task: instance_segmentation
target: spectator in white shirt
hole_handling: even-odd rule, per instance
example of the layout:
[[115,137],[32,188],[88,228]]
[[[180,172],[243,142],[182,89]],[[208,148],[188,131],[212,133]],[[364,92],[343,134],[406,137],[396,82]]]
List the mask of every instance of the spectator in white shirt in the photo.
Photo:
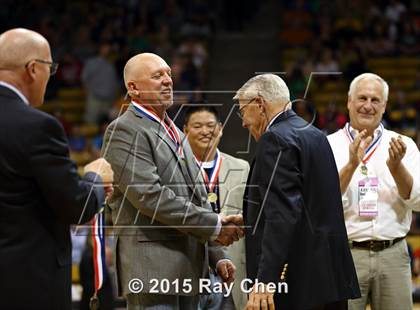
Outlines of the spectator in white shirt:
[[365,73],[352,80],[348,94],[348,104],[350,121],[344,128],[327,137],[334,154],[340,178],[340,186],[343,197],[344,214],[348,236],[363,298],[349,301],[349,309],[364,309],[369,302],[374,309],[412,309],[410,261],[405,237],[410,228],[413,210],[420,211],[420,174],[419,151],[415,143],[410,138],[384,128],[381,122],[387,103],[389,88],[387,83],[376,74]]

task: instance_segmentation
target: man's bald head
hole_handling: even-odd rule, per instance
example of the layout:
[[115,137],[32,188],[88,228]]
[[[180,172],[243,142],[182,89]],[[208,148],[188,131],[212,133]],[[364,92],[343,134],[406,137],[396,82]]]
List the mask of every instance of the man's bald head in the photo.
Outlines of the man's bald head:
[[43,36],[36,32],[27,29],[19,28],[12,29],[5,32],[0,35],[0,69],[8,69],[12,70],[25,65],[29,61],[38,58],[45,59],[46,57],[50,57],[50,50],[48,42]]
[[50,76],[51,64],[52,60],[50,47],[48,41],[39,33],[27,29],[19,28],[6,31],[0,35],[0,80],[16,87],[28,100],[31,105],[36,106],[42,105],[48,81]]
[[172,103],[173,96],[172,91],[172,87],[171,70],[167,63],[162,58],[155,54],[149,53],[143,53],[135,56],[128,60],[124,69],[124,82],[130,97],[134,100],[140,101],[144,104],[150,105],[161,106],[163,110],[169,107]]
[[135,80],[139,78],[139,76],[143,75],[153,69],[152,67],[154,63],[159,63],[163,64],[167,66],[167,63],[159,56],[155,54],[151,53],[142,53],[134,56],[128,60],[124,68],[124,82],[127,89],[127,83],[131,80]]

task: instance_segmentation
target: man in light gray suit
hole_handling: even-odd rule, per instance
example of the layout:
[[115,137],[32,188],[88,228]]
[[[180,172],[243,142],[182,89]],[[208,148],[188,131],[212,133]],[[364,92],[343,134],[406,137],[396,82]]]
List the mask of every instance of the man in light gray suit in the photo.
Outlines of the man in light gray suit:
[[[206,187],[211,203],[214,212],[223,215],[235,215],[242,214],[243,196],[249,171],[249,164],[244,160],[229,155],[219,151],[218,146],[222,136],[222,127],[217,110],[213,106],[205,105],[193,105],[187,109],[185,119],[184,132],[187,136],[193,152],[200,165],[202,173],[206,181]],[[200,303],[201,309],[216,310],[222,309],[225,310],[236,309],[241,310],[246,306],[247,300],[247,295],[241,289],[240,283],[246,276],[245,244],[243,239],[226,248],[227,253],[235,267],[235,280],[231,294],[224,298],[222,293],[203,296]],[[214,277],[214,281],[220,282],[220,278]]]
[[200,280],[208,277],[208,265],[212,266],[221,272],[227,280],[233,277],[233,269],[220,245],[229,245],[243,236],[243,231],[237,225],[243,224],[241,216],[222,216],[214,213],[208,201],[203,179],[196,163],[190,147],[183,134],[174,124],[165,111],[172,105],[173,95],[171,73],[170,68],[162,58],[154,54],[144,53],[132,57],[127,63],[124,69],[124,80],[131,102],[126,112],[110,124],[105,134],[103,150],[104,157],[110,162],[115,174],[115,191],[109,202],[116,237],[115,248],[115,259],[118,293],[127,298],[127,309],[197,309],[199,300]]

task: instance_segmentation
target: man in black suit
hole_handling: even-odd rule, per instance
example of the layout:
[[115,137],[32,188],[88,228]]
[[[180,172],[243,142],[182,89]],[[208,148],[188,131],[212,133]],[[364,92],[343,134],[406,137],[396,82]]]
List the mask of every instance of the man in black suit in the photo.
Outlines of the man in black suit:
[[347,309],[347,299],[360,297],[357,277],[348,244],[342,207],[339,180],[334,158],[326,137],[318,130],[296,115],[291,109],[289,90],[281,78],[272,74],[263,74],[250,79],[237,93],[234,99],[239,100],[239,112],[243,126],[248,129],[257,142],[256,156],[250,172],[244,200],[244,220],[247,227],[246,234],[246,254],[248,278],[261,283],[253,286],[247,306],[248,309],[303,309]]
[[[47,83],[51,74],[55,73],[57,66],[52,60],[49,44],[46,39],[36,32],[24,29],[13,29],[0,34],[0,122],[1,126],[0,145],[0,303],[0,309],[55,309],[59,310],[71,309],[71,255],[70,224],[83,223],[91,219],[103,202],[104,188],[100,182],[113,182],[113,174],[109,164],[103,158],[91,163],[84,168],[86,173],[83,181],[78,176],[76,167],[68,156],[68,147],[63,128],[55,118],[34,108],[42,104]],[[105,192],[112,191],[112,185],[106,185]]]

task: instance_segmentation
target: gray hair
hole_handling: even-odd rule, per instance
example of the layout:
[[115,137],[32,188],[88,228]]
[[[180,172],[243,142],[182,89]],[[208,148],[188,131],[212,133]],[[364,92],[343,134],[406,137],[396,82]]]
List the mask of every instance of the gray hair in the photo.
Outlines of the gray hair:
[[283,79],[276,75],[272,74],[262,74],[254,77],[250,79],[238,90],[232,100],[238,100],[243,98],[247,98],[251,99],[256,97],[261,96],[270,103],[288,103],[290,100],[290,93],[288,88],[286,84]]
[[386,81],[378,75],[373,73],[363,73],[353,79],[350,85],[348,93],[349,98],[351,99],[359,82],[365,79],[374,80],[375,80],[381,83],[383,91],[383,97],[386,103],[388,101],[389,89],[389,87]]

